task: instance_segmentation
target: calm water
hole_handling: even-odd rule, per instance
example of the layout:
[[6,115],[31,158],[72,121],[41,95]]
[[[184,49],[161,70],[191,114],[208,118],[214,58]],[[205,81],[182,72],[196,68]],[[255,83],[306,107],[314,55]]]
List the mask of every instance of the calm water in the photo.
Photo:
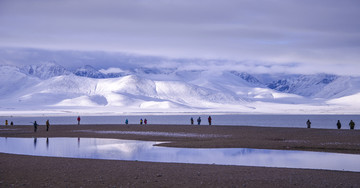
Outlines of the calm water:
[[7,153],[28,155],[79,158],[104,159],[121,160],[159,162],[182,163],[205,164],[238,165],[251,166],[297,168],[322,169],[352,171],[360,172],[360,155],[317,152],[293,151],[278,150],[258,149],[236,148],[218,149],[198,149],[182,148],[160,147],[154,145],[160,143],[158,142],[121,140],[117,139],[83,138],[8,138],[0,137],[0,152]]
[[[256,126],[279,127],[306,127],[305,122],[309,119],[311,120],[313,128],[318,128],[335,129],[337,120],[341,121],[343,129],[349,129],[349,123],[352,119],[356,124],[354,129],[359,129],[360,125],[360,115],[212,115],[213,125],[236,125],[234,126],[243,125]],[[130,115],[128,116],[82,116],[81,123],[86,124],[124,124],[126,118],[128,119],[130,124],[138,124],[141,117],[148,119],[148,124],[190,124],[190,118],[193,117],[195,122],[199,115],[150,115],[136,116]],[[5,125],[5,120],[12,121],[17,125],[30,125],[36,120],[39,124],[44,125],[47,119],[49,119],[52,125],[61,124],[76,124],[77,122],[75,116],[54,117],[2,117],[0,119],[0,125]],[[202,119],[201,125],[207,125],[207,119],[208,115],[200,115]]]

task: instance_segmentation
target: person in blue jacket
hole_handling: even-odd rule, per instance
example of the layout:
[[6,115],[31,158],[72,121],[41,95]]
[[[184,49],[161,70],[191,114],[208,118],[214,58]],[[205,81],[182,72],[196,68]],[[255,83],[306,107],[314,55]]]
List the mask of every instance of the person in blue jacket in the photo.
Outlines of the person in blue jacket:
[[201,117],[198,117],[197,122],[199,126],[201,123]]

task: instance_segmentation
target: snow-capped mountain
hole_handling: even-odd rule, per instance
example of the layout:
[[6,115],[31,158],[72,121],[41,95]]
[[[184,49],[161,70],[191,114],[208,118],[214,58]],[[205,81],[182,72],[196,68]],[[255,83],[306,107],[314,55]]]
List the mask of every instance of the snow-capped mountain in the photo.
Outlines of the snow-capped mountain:
[[75,75],[84,77],[95,78],[105,78],[106,76],[106,75],[102,73],[93,67],[89,65],[84,65],[86,66],[77,69],[74,73]]
[[22,95],[24,90],[25,90],[32,87],[41,82],[39,78],[25,74],[20,68],[14,66],[0,65],[0,95],[2,100],[7,100],[8,98],[9,97]]
[[239,77],[245,81],[255,86],[264,86],[264,83],[260,82],[257,78],[253,76],[248,73],[244,72],[231,71],[229,72]]
[[115,112],[119,113],[132,112],[200,112],[263,113],[354,113],[360,109],[358,102],[348,102],[357,98],[360,94],[360,77],[341,76],[328,74],[298,75],[277,75],[272,77],[266,74],[251,74],[246,72],[225,70],[219,71],[204,69],[185,70],[176,68],[155,68],[132,66],[114,67],[110,69],[97,69],[91,66],[85,66],[71,70],[55,63],[47,63],[38,65],[17,66],[5,65],[0,66],[0,113],[8,113],[10,108],[13,111],[44,111],[66,112],[85,111],[89,113],[96,113]]
[[303,96],[308,97],[313,96],[322,91],[324,87],[325,87],[333,82],[337,79],[339,78],[339,76],[326,74],[320,74],[316,75],[296,75],[292,77],[287,79],[283,79],[275,81],[266,85],[271,89],[273,89],[282,92],[297,94]]
[[37,77],[41,79],[47,79],[55,76],[66,75],[70,74],[70,71],[68,71],[63,67],[53,62],[51,63],[45,63],[38,65],[29,65],[21,67],[20,69],[24,74],[31,75]]

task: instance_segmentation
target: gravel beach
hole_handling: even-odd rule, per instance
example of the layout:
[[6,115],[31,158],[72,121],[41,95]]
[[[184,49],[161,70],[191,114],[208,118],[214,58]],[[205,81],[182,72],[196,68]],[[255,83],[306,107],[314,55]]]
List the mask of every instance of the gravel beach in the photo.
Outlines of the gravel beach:
[[[61,158],[18,155],[0,153],[0,187],[360,187],[360,173],[339,171],[302,169],[256,167],[221,165],[182,164],[109,160]],[[54,125],[47,133],[45,126],[40,126],[35,134],[32,126],[0,126],[0,137],[64,137],[113,138],[135,140],[168,141],[162,145],[172,147],[203,148],[250,148],[311,151],[360,154],[360,130],[340,130],[293,128],[258,127],[244,126],[207,126],[173,125],[80,125]]]

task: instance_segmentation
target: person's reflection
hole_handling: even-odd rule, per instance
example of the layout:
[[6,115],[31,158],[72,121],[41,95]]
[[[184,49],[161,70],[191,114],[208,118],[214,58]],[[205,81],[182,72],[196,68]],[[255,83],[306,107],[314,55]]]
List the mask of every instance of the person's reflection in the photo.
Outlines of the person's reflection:
[[80,137],[78,137],[78,147],[80,147]]
[[46,146],[48,150],[49,144],[49,138],[47,136],[46,142]]
[[37,138],[35,136],[34,141],[34,150],[36,148],[37,142]]

